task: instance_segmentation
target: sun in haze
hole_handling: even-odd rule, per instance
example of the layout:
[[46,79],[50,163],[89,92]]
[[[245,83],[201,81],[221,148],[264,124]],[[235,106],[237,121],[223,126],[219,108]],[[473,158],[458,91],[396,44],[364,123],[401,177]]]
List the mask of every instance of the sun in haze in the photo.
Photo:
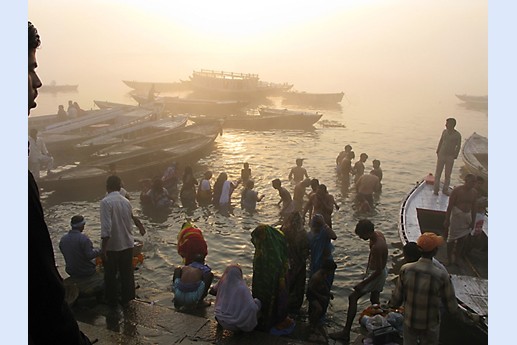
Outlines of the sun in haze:
[[233,0],[209,1],[184,1],[180,3],[173,1],[161,0],[151,1],[131,0],[123,2],[126,6],[130,6],[136,11],[143,11],[153,16],[159,16],[166,22],[173,23],[194,35],[199,35],[209,38],[219,39],[223,38],[236,40],[247,39],[254,37],[273,35],[280,31],[299,28],[310,25],[321,19],[335,14],[340,11],[361,5],[369,4],[376,1],[351,1],[341,2],[333,1],[317,2],[313,1],[309,2],[286,0],[279,1],[267,0],[259,2],[253,2]]

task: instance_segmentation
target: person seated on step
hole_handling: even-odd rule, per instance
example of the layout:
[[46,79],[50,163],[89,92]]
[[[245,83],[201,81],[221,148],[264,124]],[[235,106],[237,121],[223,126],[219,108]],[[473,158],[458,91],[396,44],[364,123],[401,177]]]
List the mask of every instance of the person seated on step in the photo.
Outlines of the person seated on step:
[[188,307],[194,307],[201,306],[205,307],[210,305],[210,302],[204,300],[208,293],[214,276],[209,266],[205,264],[203,255],[196,255],[195,260],[191,263],[182,267],[177,267],[174,271],[172,286],[174,297],[173,301],[175,308]]
[[84,297],[93,296],[101,298],[104,290],[104,275],[96,270],[96,265],[94,260],[100,255],[100,249],[94,248],[90,239],[83,232],[86,222],[82,215],[76,215],[71,218],[71,230],[60,239],[59,246],[65,260],[65,271],[71,276],[64,281],[65,285],[70,284],[75,284],[79,289],[79,295]]
[[219,325],[224,329],[236,332],[240,331],[249,332],[255,329],[258,323],[258,316],[262,305],[260,300],[253,297],[251,292],[244,279],[241,267],[236,264],[229,264],[226,268],[218,283],[210,289],[209,293],[216,296],[215,307],[215,318]]

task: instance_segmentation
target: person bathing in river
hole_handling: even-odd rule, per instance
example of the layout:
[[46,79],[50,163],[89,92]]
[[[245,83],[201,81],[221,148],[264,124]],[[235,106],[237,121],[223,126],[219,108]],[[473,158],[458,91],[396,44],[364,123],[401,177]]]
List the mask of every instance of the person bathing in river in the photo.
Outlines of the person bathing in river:
[[194,177],[192,168],[189,166],[185,166],[184,173],[182,179],[182,186],[180,192],[180,197],[183,207],[188,208],[196,208],[196,186],[198,185],[198,181]]
[[244,185],[246,185],[247,181],[251,178],[251,170],[249,167],[249,163],[245,162],[244,164],[243,162],[243,169],[241,169],[241,180]]
[[199,185],[197,195],[197,201],[200,206],[208,206],[210,203],[212,199],[212,188],[210,184],[210,180],[212,177],[212,172],[207,170],[204,174],[204,176]]
[[350,156],[350,158],[351,160],[355,158],[355,154],[352,150],[352,146],[348,144],[344,147],[344,151],[341,151],[336,158],[336,166],[338,167],[342,161],[345,157]]
[[304,209],[303,213],[304,217],[307,212],[311,211],[310,214],[321,214],[323,217],[327,225],[332,228],[332,215],[334,207],[339,211],[339,206],[335,201],[334,197],[328,193],[326,185],[320,184],[317,191],[310,197],[308,202]]
[[254,190],[253,191],[254,183],[252,180],[248,180],[246,184],[244,189],[241,194],[241,208],[246,211],[251,213],[255,212],[256,208],[256,203],[262,201],[265,195],[258,196],[258,192]]
[[364,164],[369,156],[365,153],[361,153],[359,161],[357,161],[354,165],[352,169],[352,173],[354,176],[354,182],[357,182],[360,177],[363,176],[365,170],[365,166]]
[[357,195],[356,200],[360,206],[363,200],[367,200],[371,209],[374,209],[374,203],[373,194],[380,189],[380,183],[379,178],[375,175],[373,169],[369,174],[363,175],[357,180],[355,184]]
[[310,179],[306,179],[302,181],[297,183],[294,189],[293,195],[293,199],[294,207],[295,211],[302,212],[303,210],[303,206],[304,202],[303,200],[306,194],[306,188],[310,186],[311,182],[311,180]]
[[302,167],[303,163],[303,159],[300,158],[296,159],[296,166],[292,168],[287,179],[292,180],[296,183],[300,182],[305,178],[309,178],[306,169]]
[[381,193],[382,189],[382,185],[381,183],[383,176],[383,172],[380,166],[381,164],[380,160],[376,159],[374,159],[372,163],[373,167],[373,168],[370,173],[371,173],[378,177],[379,179],[379,185],[378,190],[374,191],[377,193]]
[[169,195],[167,189],[163,187],[163,182],[159,177],[155,177],[152,181],[151,188],[146,192],[147,198],[143,198],[146,202],[145,206],[150,206],[155,209],[166,209],[170,207],[173,203],[172,199]]
[[280,213],[281,218],[285,217],[294,211],[294,207],[291,196],[287,189],[281,186],[281,181],[278,179],[276,179],[272,181],[272,185],[274,189],[278,190],[280,198],[280,202],[279,200],[278,205],[279,207],[282,203],[282,207]]

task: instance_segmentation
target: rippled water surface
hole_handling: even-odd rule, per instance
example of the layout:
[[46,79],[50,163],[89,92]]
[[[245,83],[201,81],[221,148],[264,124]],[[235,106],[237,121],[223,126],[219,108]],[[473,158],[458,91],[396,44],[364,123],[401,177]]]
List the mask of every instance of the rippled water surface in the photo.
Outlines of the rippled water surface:
[[[292,193],[293,186],[286,179],[297,158],[305,158],[304,165],[311,178],[317,178],[326,185],[341,207],[333,216],[334,229],[337,234],[334,257],[338,265],[333,290],[335,296],[328,314],[338,323],[344,324],[347,297],[353,286],[362,279],[368,258],[368,243],[354,235],[354,225],[363,215],[357,215],[352,208],[354,193],[342,189],[335,173],[335,157],[347,143],[352,145],[357,158],[362,151],[370,155],[366,164],[368,172],[373,159],[379,159],[384,172],[383,189],[374,214],[368,216],[385,235],[389,244],[389,268],[392,263],[392,257],[400,254],[397,227],[399,207],[402,199],[415,183],[429,172],[434,172],[436,146],[447,116],[455,116],[458,122],[457,128],[462,134],[464,140],[474,131],[487,137],[487,113],[464,109],[452,93],[441,97],[430,99],[423,98],[407,102],[406,96],[365,99],[343,99],[341,109],[323,110],[323,119],[338,121],[345,124],[346,128],[317,128],[313,131],[268,131],[258,132],[227,129],[216,141],[212,152],[200,159],[193,169],[198,180],[207,169],[214,171],[214,178],[224,170],[233,181],[239,177],[243,162],[249,162],[256,191],[267,196],[258,205],[258,212],[252,215],[242,212],[238,204],[242,185],[233,194],[234,213],[228,217],[215,213],[212,208],[205,209],[199,208],[189,214],[177,206],[165,220],[153,220],[142,214],[138,199],[138,186],[126,186],[131,193],[134,213],[140,216],[148,232],[143,238],[145,259],[143,266],[135,273],[139,286],[138,295],[143,299],[150,299],[156,294],[169,292],[173,267],[182,263],[176,251],[176,236],[183,221],[189,216],[203,231],[209,246],[207,261],[217,276],[221,275],[226,265],[232,262],[240,262],[250,284],[254,249],[249,234],[260,223],[274,223],[278,221],[278,192],[271,187],[271,179],[279,178]],[[59,202],[43,193],[44,205],[55,249],[61,236],[68,230],[70,217],[81,212],[87,219],[86,233],[96,246],[100,246],[99,201],[73,201]],[[391,273],[381,297],[382,302],[388,300],[393,286]],[[459,184],[460,168],[463,164],[460,157],[454,165],[453,184]],[[64,276],[64,261],[62,255],[56,251],[57,265]],[[366,297],[360,301],[359,311],[369,303]],[[91,186],[99,189],[99,200],[102,196],[104,186]]]

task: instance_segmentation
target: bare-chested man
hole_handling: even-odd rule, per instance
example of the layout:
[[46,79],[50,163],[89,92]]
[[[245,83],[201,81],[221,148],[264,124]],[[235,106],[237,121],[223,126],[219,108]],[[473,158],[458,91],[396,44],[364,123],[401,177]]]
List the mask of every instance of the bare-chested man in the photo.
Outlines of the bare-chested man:
[[307,212],[309,212],[309,215],[318,214],[322,215],[327,225],[332,229],[332,215],[334,207],[339,211],[339,206],[332,195],[328,193],[326,185],[320,184],[316,192],[310,196],[309,200],[304,209],[303,213],[304,217]]
[[355,185],[357,193],[357,200],[367,200],[372,210],[374,206],[373,194],[380,189],[380,181],[373,170],[369,174],[363,175],[357,180]]
[[343,183],[347,185],[351,184],[350,183],[350,175],[352,171],[352,153],[348,153],[341,161],[338,166],[337,169],[338,176],[341,178]]
[[447,240],[447,249],[449,265],[456,264],[458,257],[463,256],[463,249],[468,235],[473,228],[476,214],[476,202],[478,198],[478,191],[476,190],[477,182],[476,176],[472,174],[467,174],[464,180],[464,184],[454,188],[450,195],[444,225],[445,231],[444,236]]
[[311,180],[310,179],[306,179],[296,184],[293,194],[293,202],[295,211],[302,212],[303,208],[303,201],[304,197],[306,194],[306,188],[310,186],[311,182]]
[[350,340],[350,332],[357,310],[357,302],[359,298],[370,292],[370,300],[372,304],[380,304],[380,293],[383,289],[387,274],[386,266],[388,254],[388,249],[384,235],[379,231],[374,229],[374,225],[370,220],[362,219],[356,224],[355,232],[361,239],[369,241],[370,252],[367,267],[366,277],[354,287],[354,290],[349,297],[349,306],[347,314],[347,320],[344,329],[339,332],[328,334],[332,339],[339,340],[346,342]]
[[365,170],[365,166],[364,164],[369,156],[365,153],[361,153],[359,161],[356,162],[352,170],[352,174],[354,175],[354,182],[357,182],[359,178],[363,175]]
[[294,207],[291,196],[288,190],[285,188],[281,186],[281,182],[279,179],[275,179],[272,181],[272,185],[274,189],[278,190],[280,198],[280,202],[279,200],[278,205],[279,207],[282,203],[282,207],[280,213],[281,218],[285,217],[294,211]]
[[299,158],[297,159],[296,160],[296,166],[292,168],[289,174],[288,179],[291,180],[291,179],[296,183],[300,182],[305,178],[309,178],[306,169],[302,167],[303,163],[303,159]]
[[339,166],[341,162],[344,158],[350,154],[351,158],[351,159],[355,158],[355,154],[352,150],[352,146],[348,144],[344,147],[344,151],[341,151],[336,158],[336,165]]

